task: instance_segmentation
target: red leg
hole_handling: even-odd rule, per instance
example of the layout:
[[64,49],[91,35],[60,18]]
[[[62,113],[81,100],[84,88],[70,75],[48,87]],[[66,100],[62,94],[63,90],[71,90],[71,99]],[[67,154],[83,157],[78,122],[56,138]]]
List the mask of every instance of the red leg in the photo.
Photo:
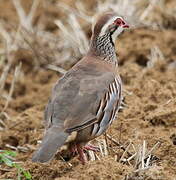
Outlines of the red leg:
[[82,147],[78,144],[77,147],[77,151],[79,156],[78,159],[82,162],[83,166],[86,162],[87,160],[86,154],[84,152]]
[[73,144],[70,148],[70,152],[74,155],[78,154],[78,152],[76,144]]

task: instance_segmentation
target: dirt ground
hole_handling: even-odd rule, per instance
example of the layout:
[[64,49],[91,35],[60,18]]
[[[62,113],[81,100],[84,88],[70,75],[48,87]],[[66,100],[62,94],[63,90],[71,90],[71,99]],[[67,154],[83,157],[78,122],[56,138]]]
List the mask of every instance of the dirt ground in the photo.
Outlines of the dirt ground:
[[[109,154],[103,158],[99,152],[98,155],[101,160],[89,161],[84,167],[78,160],[76,156],[69,161],[72,165],[71,167],[68,162],[64,162],[57,156],[48,164],[31,163],[31,158],[34,151],[38,146],[37,141],[41,140],[44,127],[42,123],[43,117],[43,112],[52,88],[57,79],[61,77],[59,73],[41,68],[34,72],[33,70],[25,71],[24,76],[15,84],[15,88],[12,99],[6,112],[10,116],[10,120],[5,120],[6,128],[5,130],[0,131],[0,149],[8,149],[7,144],[16,147],[20,146],[28,148],[27,152],[18,151],[17,161],[20,161],[23,167],[31,173],[34,180],[46,180],[55,179],[60,180],[71,179],[69,180],[78,179],[82,180],[85,179],[95,180],[102,179],[125,179],[125,177],[131,180],[176,180],[176,34],[176,28],[172,24],[165,25],[167,28],[163,30],[154,30],[150,28],[142,28],[132,29],[123,33],[116,43],[116,47],[119,60],[119,67],[125,91],[124,93],[126,106],[119,114],[118,119],[114,121],[107,133],[119,142],[126,148],[131,141],[136,148],[145,140],[149,150],[158,142],[162,144],[152,153],[157,159],[153,166],[149,169],[135,174],[133,164],[118,162],[124,151],[109,140],[107,141],[109,146]],[[0,18],[6,21],[18,23],[18,19],[12,4],[8,1],[0,2]],[[55,26],[51,23],[55,16],[61,16],[55,9],[54,6],[47,9],[48,16],[44,22],[48,30],[55,32]],[[4,171],[0,169],[0,179],[8,179],[6,178],[16,179],[16,172],[14,167],[9,171]],[[150,68],[151,56],[151,48],[159,48],[163,55],[156,58],[156,62],[154,61]],[[13,74],[10,73],[5,85],[5,90],[8,92]],[[0,99],[0,111],[5,103],[5,99]],[[166,22],[165,16],[161,16],[161,21]],[[173,6],[174,0],[168,2]],[[19,52],[18,60],[22,59]],[[105,139],[102,135],[98,140]],[[27,63],[23,68],[29,67]],[[72,4],[75,1],[67,1]],[[26,60],[31,57],[27,55]],[[40,16],[40,12],[35,16]],[[5,10],[3,12],[2,5]],[[98,142],[94,141],[95,145]]]

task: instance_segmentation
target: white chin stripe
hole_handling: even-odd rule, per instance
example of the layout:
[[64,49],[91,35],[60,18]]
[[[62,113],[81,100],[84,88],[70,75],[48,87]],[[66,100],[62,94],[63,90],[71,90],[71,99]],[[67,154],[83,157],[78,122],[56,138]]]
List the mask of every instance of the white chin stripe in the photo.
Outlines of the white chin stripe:
[[120,33],[124,30],[123,27],[119,26],[117,30],[112,34],[112,39],[115,44],[115,41],[119,34],[122,34]]

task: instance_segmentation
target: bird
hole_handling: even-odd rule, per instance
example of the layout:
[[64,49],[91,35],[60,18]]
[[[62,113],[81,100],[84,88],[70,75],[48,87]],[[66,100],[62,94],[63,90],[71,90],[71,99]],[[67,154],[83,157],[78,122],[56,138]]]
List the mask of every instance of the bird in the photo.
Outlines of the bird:
[[84,150],[91,150],[95,151],[99,149],[88,142],[105,133],[108,128],[116,117],[122,101],[122,82],[118,70],[118,65],[115,47],[115,41],[118,35],[122,33],[124,29],[129,28],[129,26],[125,20],[115,12],[106,12],[98,17],[92,28],[92,34],[89,47],[87,54],[60,78],[53,87],[51,96],[45,109],[44,116],[45,131],[42,142],[38,150],[34,154],[32,158],[33,162],[45,163],[52,159],[59,149],[65,145],[66,145],[71,152],[77,153],[79,160],[84,164],[88,161]]

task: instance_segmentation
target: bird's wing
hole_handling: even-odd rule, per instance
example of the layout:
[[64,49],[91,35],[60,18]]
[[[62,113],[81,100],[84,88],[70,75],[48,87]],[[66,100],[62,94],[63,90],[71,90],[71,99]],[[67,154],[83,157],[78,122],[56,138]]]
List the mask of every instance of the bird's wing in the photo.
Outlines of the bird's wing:
[[116,76],[111,72],[97,71],[96,67],[91,66],[81,68],[77,71],[70,71],[58,82],[53,90],[52,96],[46,109],[45,115],[47,124],[51,124],[48,126],[62,126],[66,132],[70,132],[80,130],[85,128],[99,121],[103,121],[100,124],[102,127],[106,125],[110,119],[109,117],[115,116],[115,112],[118,104],[121,100],[121,84],[118,76]]
[[[80,83],[80,88],[78,93],[76,97],[75,98],[73,110],[65,121],[65,124],[67,132],[77,131],[85,128],[93,124],[98,123],[99,129],[100,131],[97,130],[97,134],[101,134],[106,128],[110,122],[115,116],[115,113],[121,100],[121,86],[120,82],[118,85],[117,79],[111,74],[113,73],[105,73],[98,77],[90,78],[83,79]],[[117,88],[115,87],[117,84]]]

